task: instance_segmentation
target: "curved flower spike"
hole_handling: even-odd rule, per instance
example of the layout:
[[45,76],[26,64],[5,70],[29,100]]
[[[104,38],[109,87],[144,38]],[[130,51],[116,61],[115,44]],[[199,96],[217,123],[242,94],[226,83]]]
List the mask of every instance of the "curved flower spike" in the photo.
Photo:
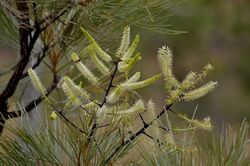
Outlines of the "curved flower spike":
[[167,92],[172,91],[170,90],[175,89],[179,87],[180,85],[179,81],[177,80],[173,74],[173,65],[172,67],[173,61],[173,55],[171,51],[168,47],[163,46],[163,47],[159,49],[157,58],[164,77],[165,83],[165,88]]
[[195,119],[191,119],[187,117],[186,116],[179,113],[178,112],[177,116],[182,119],[188,122],[193,125],[194,125],[194,127],[200,128],[206,130],[211,130],[212,128],[212,126],[210,118],[208,117],[205,118],[201,121]]
[[82,27],[80,28],[83,33],[85,36],[93,46],[93,47],[98,55],[104,60],[107,61],[107,62],[112,60],[111,56],[109,56],[106,52],[102,50],[100,46],[99,46],[95,40],[89,33],[89,32]]
[[82,88],[74,83],[68,76],[65,76],[63,79],[64,83],[68,84],[67,85],[67,88],[68,86],[71,90],[74,96],[77,96],[81,98],[81,100],[88,100],[90,98],[90,94]]
[[103,75],[108,75],[109,73],[109,69],[105,66],[106,65],[102,63],[97,56],[94,50],[93,45],[89,45],[87,48],[88,53],[89,53],[91,58],[93,62],[97,68]]

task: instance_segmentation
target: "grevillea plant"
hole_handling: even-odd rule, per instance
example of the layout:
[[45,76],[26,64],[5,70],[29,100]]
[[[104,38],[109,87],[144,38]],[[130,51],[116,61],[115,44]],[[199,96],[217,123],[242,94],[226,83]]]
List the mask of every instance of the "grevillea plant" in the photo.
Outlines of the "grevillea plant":
[[[53,146],[57,146],[62,149],[64,155],[69,158],[64,160],[70,163],[81,165],[103,165],[118,162],[120,158],[132,148],[133,148],[138,138],[146,137],[156,142],[160,146],[166,146],[174,152],[179,151],[188,151],[188,147],[178,144],[174,139],[173,131],[191,130],[200,129],[210,130],[212,126],[209,118],[199,121],[178,113],[172,110],[172,105],[182,101],[191,101],[200,98],[212,91],[216,87],[217,82],[211,81],[200,87],[196,86],[214,69],[210,64],[206,65],[200,73],[191,72],[181,81],[177,80],[173,73],[173,54],[169,47],[164,46],[160,48],[157,54],[157,58],[161,71],[161,73],[146,79],[141,79],[141,72],[134,70],[134,66],[141,60],[141,54],[136,52],[136,48],[139,42],[139,35],[136,35],[132,42],[130,42],[130,27],[127,26],[124,30],[120,46],[114,54],[106,52],[96,41],[86,29],[82,28],[80,29],[90,44],[84,50],[88,56],[83,59],[81,55],[76,52],[72,52],[70,56],[73,65],[81,75],[79,82],[68,75],[63,76],[57,86],[60,89],[64,92],[66,100],[62,108],[58,107],[57,103],[54,99],[47,95],[46,89],[33,69],[27,69],[32,83],[35,88],[46,100],[51,109],[51,113],[48,118],[55,123],[66,125],[70,130],[76,132],[69,134],[61,130],[57,130],[49,133],[49,139],[54,140]],[[137,90],[147,87],[159,80],[164,78],[165,91],[168,95],[161,111],[157,108],[152,100],[146,101],[138,95]],[[164,124],[160,119],[167,112],[172,112],[190,126],[184,129]],[[45,161],[61,164],[62,160],[55,154],[57,160],[48,159]],[[143,124],[142,128],[137,129],[137,119],[141,120]],[[93,64],[91,68],[85,63],[87,59]],[[162,131],[164,131],[163,136],[159,136]],[[192,150],[197,149],[192,146]]]

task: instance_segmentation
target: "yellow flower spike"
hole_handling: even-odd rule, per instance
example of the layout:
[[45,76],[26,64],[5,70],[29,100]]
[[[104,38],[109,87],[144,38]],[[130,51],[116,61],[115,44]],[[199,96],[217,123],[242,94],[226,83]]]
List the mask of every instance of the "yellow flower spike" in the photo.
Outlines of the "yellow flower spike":
[[89,33],[89,32],[82,27],[80,28],[83,33],[85,36],[93,46],[93,47],[96,52],[103,60],[107,61],[107,62],[112,60],[111,56],[109,56],[106,52],[102,50],[100,46],[99,46],[95,40]]
[[138,81],[141,75],[141,73],[140,72],[136,72],[133,76],[128,79],[125,83],[129,84],[130,83],[134,83]]
[[139,42],[139,34],[137,34],[134,40],[131,45],[128,49],[127,52],[123,55],[121,59],[124,61],[128,60],[133,54]]
[[181,89],[184,91],[188,90],[193,87],[195,82],[197,78],[197,74],[196,73],[191,71],[185,78],[181,83]]
[[125,90],[133,90],[142,88],[154,83],[156,81],[161,77],[161,74],[157,74],[159,75],[156,75],[152,77],[145,80],[133,83],[124,83],[120,85],[121,88]]
[[49,115],[50,120],[53,120],[57,119],[57,115],[55,111],[51,111],[53,112]]
[[128,63],[124,62],[119,63],[118,70],[121,72],[127,72],[131,70],[137,62],[141,60],[142,56],[141,58],[140,53],[137,53],[134,57],[129,59],[128,61],[127,59]]
[[[107,102],[112,103],[114,103],[119,100],[119,98],[125,90],[126,89],[123,89],[119,86],[117,86],[109,95],[108,97],[107,95]],[[133,76],[128,79],[125,83],[121,84],[121,85],[134,83],[137,82],[141,75],[140,72],[136,72]]]
[[93,46],[91,45],[90,44],[87,48],[87,50],[93,62],[97,68],[103,75],[107,75],[109,74],[109,70],[105,65],[105,64],[101,62],[99,58],[97,56],[95,51],[94,50]]

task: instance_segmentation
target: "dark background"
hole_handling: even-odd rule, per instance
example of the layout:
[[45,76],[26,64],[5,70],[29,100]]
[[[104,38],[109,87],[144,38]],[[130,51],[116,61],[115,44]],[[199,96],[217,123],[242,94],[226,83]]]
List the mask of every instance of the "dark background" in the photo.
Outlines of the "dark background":
[[[228,122],[232,123],[241,121],[245,118],[249,119],[250,115],[250,49],[250,1],[244,0],[190,0],[177,4],[172,10],[173,16],[169,19],[172,28],[177,30],[186,31],[186,33],[175,35],[170,35],[166,36],[153,34],[146,32],[143,33],[140,45],[140,49],[143,53],[144,58],[141,63],[140,68],[144,70],[144,77],[156,74],[159,70],[156,61],[156,55],[157,49],[162,45],[167,45],[174,51],[174,71],[178,78],[182,79],[190,70],[195,71],[199,71],[205,64],[210,63],[216,68],[207,80],[215,80],[219,82],[219,85],[214,92],[203,98],[190,103],[180,103],[175,106],[176,111],[187,113],[191,116],[194,111],[197,104],[198,106],[196,116],[202,118],[206,116],[211,116],[213,120],[219,123],[223,123]],[[165,94],[162,90],[162,82],[155,85],[144,92],[145,96],[150,96],[155,99],[159,106],[163,106]]]

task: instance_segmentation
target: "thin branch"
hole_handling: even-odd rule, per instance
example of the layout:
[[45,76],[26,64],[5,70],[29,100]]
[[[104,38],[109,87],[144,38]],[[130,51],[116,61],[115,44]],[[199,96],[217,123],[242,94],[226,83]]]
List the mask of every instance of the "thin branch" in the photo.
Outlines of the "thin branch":
[[[107,100],[107,96],[108,96],[110,91],[113,86],[113,82],[114,78],[115,77],[118,70],[118,63],[120,62],[119,58],[118,60],[114,62],[115,66],[115,68],[112,74],[111,73],[111,78],[107,89],[103,99],[103,101],[100,106],[101,107],[103,107]],[[94,123],[90,131],[91,131],[89,136],[88,138],[88,142],[90,142],[92,137],[94,134],[96,127],[97,129],[97,124],[96,119],[94,119]]]
[[[131,136],[130,137],[130,138],[125,141],[118,147],[116,149],[105,162],[106,165],[117,153],[131,142],[139,136],[145,133],[145,130],[150,127],[153,123],[153,119],[151,122],[146,124],[134,134]],[[167,111],[171,108],[172,104],[168,105],[166,105],[162,111],[157,115],[157,119],[158,119]]]
[[[0,123],[1,121],[0,128],[0,133],[2,133],[4,126],[5,120],[5,116],[9,115],[8,114],[7,109],[8,111],[7,101],[14,93],[20,80],[20,78],[29,61],[30,54],[29,49],[29,37],[30,33],[29,22],[30,22],[29,17],[29,9],[28,2],[25,0],[21,1],[16,0],[16,5],[22,16],[22,18],[18,18],[19,25],[19,29],[20,53],[21,59],[20,59],[14,72],[8,82],[7,85],[3,91],[0,96],[0,108],[1,112]],[[33,41],[31,39],[30,43],[34,42],[37,40]]]
[[[36,40],[36,38],[30,41],[30,45],[29,46],[28,38],[30,33],[29,28],[23,26],[28,24],[29,26],[29,16],[28,18],[29,12],[28,2],[24,0],[25,1],[20,2],[18,1],[16,2],[18,10],[25,16],[23,18],[18,19],[19,24],[20,44],[20,52],[21,58],[17,65],[16,69],[12,75],[7,85],[4,90],[0,96],[0,107],[5,107],[2,105],[7,105],[7,100],[13,95],[20,80],[20,78],[29,60],[30,54],[30,48],[32,49],[33,47],[32,42],[33,44]],[[1,109],[1,112],[7,112],[7,110],[5,110]]]
[[147,124],[143,118],[140,112],[139,114],[140,118],[143,123],[144,126],[148,125]]
[[108,96],[110,91],[112,87],[114,87],[113,83],[114,77],[115,77],[118,70],[118,63],[120,62],[119,58],[118,60],[114,62],[115,66],[115,68],[112,74],[111,73],[111,77],[107,90],[105,90],[106,92],[104,96],[103,101],[101,104],[101,107],[106,103],[107,97]]
[[[7,111],[8,108],[7,103],[8,100],[14,93],[15,92],[20,80],[23,78],[23,72],[25,69],[29,61],[32,50],[34,46],[42,31],[44,30],[50,25],[60,18],[67,10],[65,10],[56,17],[54,18],[49,22],[47,22],[45,26],[41,28],[37,23],[35,26],[35,31],[33,36],[30,36],[31,32],[29,14],[29,8],[27,0],[20,1],[16,0],[16,4],[18,9],[21,13],[22,17],[18,18],[19,25],[20,45],[20,54],[21,58],[18,63],[14,72],[8,82],[7,85],[3,91],[0,95],[0,108],[1,112],[3,115],[3,117],[0,117],[0,121],[5,121],[4,117],[9,117],[9,113]],[[32,110],[34,108],[34,104],[30,103],[27,108],[28,110]],[[37,101],[39,104],[42,100],[42,98],[38,98],[34,101]],[[0,125],[0,133],[2,132],[3,126],[4,125]],[[40,63],[39,61],[37,65],[41,64]]]
[[[69,7],[65,7],[67,8],[65,9],[61,12],[53,17],[48,19],[48,20],[45,21],[45,25],[41,28],[41,31],[45,30],[45,29],[56,21],[69,10],[72,6],[67,6]],[[40,23],[39,25],[41,25]]]
[[65,116],[63,115],[63,111],[58,111],[55,109],[57,108],[53,107],[54,110],[56,110],[62,118],[62,119],[68,123],[73,127],[82,133],[86,134],[86,132],[77,126],[72,122]]
[[[39,57],[36,62],[31,68],[33,69],[37,68],[45,57],[47,52],[49,48],[48,46],[45,46],[42,51],[42,55],[40,56]],[[28,72],[26,70],[26,72],[22,74],[21,79],[23,79],[28,76]]]

